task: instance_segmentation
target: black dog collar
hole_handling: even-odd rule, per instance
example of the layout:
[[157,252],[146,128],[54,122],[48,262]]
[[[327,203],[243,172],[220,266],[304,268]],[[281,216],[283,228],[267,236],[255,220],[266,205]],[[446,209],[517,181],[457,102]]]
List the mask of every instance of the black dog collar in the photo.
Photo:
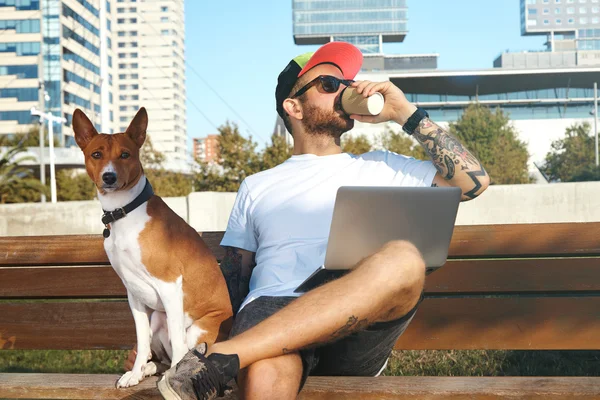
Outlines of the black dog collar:
[[152,187],[149,181],[147,179],[145,186],[142,192],[130,203],[121,208],[118,208],[112,211],[103,210],[102,222],[105,226],[103,233],[103,238],[108,238],[110,234],[109,224],[120,219],[125,217],[129,213],[137,208],[141,205],[149,200],[154,194]]

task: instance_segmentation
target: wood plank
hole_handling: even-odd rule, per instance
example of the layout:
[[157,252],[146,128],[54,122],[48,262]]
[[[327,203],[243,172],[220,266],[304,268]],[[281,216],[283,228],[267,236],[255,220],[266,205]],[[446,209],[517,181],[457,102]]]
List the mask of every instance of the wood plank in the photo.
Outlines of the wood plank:
[[429,294],[506,293],[519,293],[544,292],[549,293],[572,292],[600,292],[600,258],[559,258],[555,259],[487,260],[450,260],[441,268],[426,277],[425,292]]
[[[600,222],[582,223],[530,224],[500,225],[457,226],[454,231],[449,253],[451,258],[541,256],[565,256],[569,255],[586,256],[600,256]],[[0,266],[19,265],[87,265],[108,264],[102,245],[102,235],[63,235],[56,236],[0,237]],[[219,244],[224,232],[205,232],[201,235],[217,258],[221,259],[224,253]]]
[[[400,398],[417,400],[434,399],[460,399],[465,398],[481,400],[498,399],[529,399],[533,398],[554,399],[591,399],[600,397],[600,378],[596,377],[377,377],[309,377],[299,397],[303,400],[338,399],[396,399]],[[0,374],[0,398],[29,399],[77,399],[86,400],[105,399],[109,400],[126,399],[162,399],[155,387],[156,377],[149,378],[133,388],[123,389],[115,389],[114,384],[119,375],[49,374]]]
[[107,400],[117,399],[140,400],[144,399],[153,400],[162,400],[162,397],[156,388],[156,377],[147,378],[138,385],[130,388],[122,389],[116,389],[115,384],[120,375],[82,374],[12,374],[0,373],[0,398],[23,399],[77,399],[86,400],[90,399]]
[[600,394],[600,378],[594,377],[438,377],[418,377],[310,377],[299,397],[300,400],[353,399],[371,400],[380,399],[409,399],[413,400],[446,399],[473,399],[480,400],[503,399],[530,399],[534,398],[553,399],[597,399]]
[[583,350],[600,349],[600,312],[600,296],[574,297],[493,297],[475,296],[470,298],[427,298],[423,301],[412,322],[396,344],[396,349],[409,349],[413,350],[430,349],[477,349],[558,350],[562,349]]
[[[396,349],[476,349],[559,350],[563,349],[584,350],[600,350],[600,297],[586,296],[582,297],[436,298],[425,298],[414,319],[397,344]],[[0,348],[29,349],[129,349],[135,341],[134,324],[126,301],[116,302],[102,302],[0,303]]]
[[0,298],[21,298],[25,299],[38,298],[67,297],[89,298],[118,297],[126,297],[126,290],[121,280],[111,266],[89,266],[84,267],[50,267],[0,268]]
[[497,257],[526,256],[531,255],[542,256],[579,255],[577,256],[600,255],[600,222],[583,223],[528,224],[457,226],[454,231],[450,248],[450,256],[455,258],[476,257]]
[[17,349],[120,349],[125,350],[131,348],[135,342],[135,330],[132,316],[127,302],[123,301],[116,302],[84,302],[16,303],[0,303],[0,343],[5,342],[0,348]]
[[[531,293],[536,292],[553,293],[576,292],[600,292],[600,258],[582,258],[562,259],[487,260],[452,260],[427,278],[425,292],[430,294],[506,293]],[[126,293],[122,282],[110,266],[60,267],[14,267],[0,267],[0,298],[37,298],[70,297],[90,298],[125,297]]]
[[[34,236],[12,237],[0,237],[0,267],[5,266],[56,266],[79,265],[108,265],[109,263],[103,247],[103,239],[101,235],[57,235],[55,236]],[[206,232],[200,234],[219,260],[224,255],[224,251],[219,245],[224,232]]]

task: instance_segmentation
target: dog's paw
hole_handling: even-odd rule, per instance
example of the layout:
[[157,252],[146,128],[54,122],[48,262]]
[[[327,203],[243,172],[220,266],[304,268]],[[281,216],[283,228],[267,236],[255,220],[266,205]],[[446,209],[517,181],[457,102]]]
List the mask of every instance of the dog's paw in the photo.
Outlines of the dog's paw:
[[134,386],[138,384],[142,380],[143,376],[143,372],[141,371],[135,373],[132,371],[128,371],[119,379],[116,385],[117,388],[124,388]]

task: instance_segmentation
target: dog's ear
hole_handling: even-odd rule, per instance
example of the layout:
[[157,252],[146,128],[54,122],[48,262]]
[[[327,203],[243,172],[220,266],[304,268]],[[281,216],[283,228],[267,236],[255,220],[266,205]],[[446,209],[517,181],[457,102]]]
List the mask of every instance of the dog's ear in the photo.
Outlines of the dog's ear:
[[128,127],[125,133],[141,148],[145,140],[146,136],[146,131],[148,123],[148,116],[146,111],[144,107],[141,107],[138,111]]
[[91,121],[87,117],[84,112],[77,108],[74,112],[72,120],[72,125],[75,136],[75,140],[79,147],[83,150],[89,143],[98,133]]

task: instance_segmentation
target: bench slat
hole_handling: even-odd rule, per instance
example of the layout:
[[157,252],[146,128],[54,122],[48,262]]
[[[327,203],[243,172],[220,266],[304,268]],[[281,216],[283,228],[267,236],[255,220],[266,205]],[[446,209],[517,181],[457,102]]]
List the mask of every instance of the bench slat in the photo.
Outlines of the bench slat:
[[[309,377],[299,397],[303,400],[336,399],[410,399],[414,400],[460,398],[478,399],[523,399],[540,398],[553,400],[566,398],[591,399],[600,397],[600,378],[596,377],[380,377],[376,378],[362,377]],[[102,399],[112,400],[121,399],[140,399],[157,400],[162,399],[155,387],[156,377],[147,378],[140,385],[126,389],[115,389],[114,384],[119,375],[49,374],[0,374],[0,398],[31,399],[79,399],[83,400]]]
[[600,349],[598,338],[600,334],[600,297],[516,297],[426,298],[421,305],[414,319],[396,344],[396,349],[424,350],[430,349],[447,350],[455,349],[554,350],[568,349],[577,350]]
[[[409,327],[397,344],[396,349],[510,349],[521,350],[600,349],[600,313],[600,296],[575,297],[441,298],[426,298]],[[127,303],[122,302],[102,302],[0,303],[0,343],[5,342],[0,348],[31,349],[129,349],[135,341],[133,321]]]
[[156,377],[147,378],[135,387],[123,389],[116,389],[115,384],[120,375],[95,374],[12,374],[0,373],[0,398],[29,399],[79,399],[83,400],[100,399],[110,400],[114,399],[149,400],[162,400],[162,397],[156,388]]
[[430,294],[471,293],[516,293],[539,292],[588,292],[600,291],[600,258],[572,258],[504,260],[461,260],[449,261],[441,268],[426,277],[425,291]]
[[[582,223],[533,224],[465,226],[459,226],[455,228],[450,248],[450,256],[454,258],[529,256],[600,255],[600,222]],[[0,237],[0,266],[15,265],[92,265],[108,263],[102,244],[102,235],[62,235],[64,236]],[[204,232],[202,236],[209,247],[220,260],[224,254],[223,250],[219,245],[224,232]]]
[[530,399],[534,398],[553,399],[588,399],[597,398],[600,393],[600,378],[594,377],[554,377],[548,378],[540,377],[380,377],[376,378],[356,377],[310,377],[299,398],[303,400],[352,399],[370,400],[381,399],[406,399],[417,400],[442,399],[475,399],[479,400],[500,399]]
[[126,297],[126,291],[121,280],[111,266],[89,266],[85,267],[48,267],[0,268],[0,298],[41,298],[64,297],[94,298],[113,297]]
[[[600,292],[600,258],[574,258],[568,260],[560,259],[488,260],[458,260],[450,261],[443,267],[426,278],[426,293],[442,294],[544,292],[548,293],[567,292]],[[126,293],[120,279],[110,266],[87,266],[80,267],[0,267],[0,298],[40,298],[63,297],[102,298],[113,297],[125,297]]]
[[[101,235],[58,235],[55,236],[0,237],[0,266],[29,266],[94,265],[109,264],[103,245],[103,239]],[[206,243],[219,259],[223,257],[224,251],[219,245],[224,232],[205,232],[200,233]]]

